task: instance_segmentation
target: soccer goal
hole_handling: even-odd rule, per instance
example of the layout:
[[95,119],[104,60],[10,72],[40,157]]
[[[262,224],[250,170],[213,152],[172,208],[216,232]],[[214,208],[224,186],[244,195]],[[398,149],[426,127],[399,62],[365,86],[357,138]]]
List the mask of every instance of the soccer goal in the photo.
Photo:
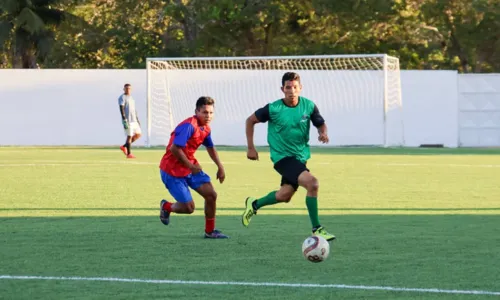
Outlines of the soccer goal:
[[[337,146],[404,146],[403,120],[399,63],[398,58],[382,54],[368,55],[279,56],[275,57],[233,57],[147,58],[147,146],[166,145],[172,131],[177,123],[194,114],[196,100],[201,96],[210,96],[216,100],[214,119],[211,125],[213,139],[216,144],[237,146],[246,145],[245,130],[245,119],[257,109],[284,96],[280,90],[282,74],[289,71],[297,72],[300,76],[303,87],[301,95],[315,102],[325,119],[329,129],[330,145]],[[256,125],[255,145],[267,145],[266,124]],[[310,145],[318,145],[316,129],[312,126]]]

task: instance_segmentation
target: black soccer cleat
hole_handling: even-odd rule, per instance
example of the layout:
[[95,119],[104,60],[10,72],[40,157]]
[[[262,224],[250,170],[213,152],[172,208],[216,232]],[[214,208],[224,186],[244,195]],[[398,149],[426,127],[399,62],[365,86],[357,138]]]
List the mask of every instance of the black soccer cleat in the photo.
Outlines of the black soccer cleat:
[[160,221],[165,225],[169,225],[170,212],[167,211],[163,209],[164,204],[168,202],[167,201],[163,199],[160,203]]
[[211,239],[226,239],[230,237],[224,234],[220,231],[216,229],[213,230],[213,231],[209,233],[205,233],[205,234],[204,238]]

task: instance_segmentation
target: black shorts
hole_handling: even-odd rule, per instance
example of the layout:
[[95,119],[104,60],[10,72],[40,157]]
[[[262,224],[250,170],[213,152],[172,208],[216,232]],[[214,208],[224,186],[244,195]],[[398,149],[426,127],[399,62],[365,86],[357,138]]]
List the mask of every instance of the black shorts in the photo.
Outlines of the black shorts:
[[300,161],[294,157],[285,157],[274,164],[274,168],[282,177],[281,181],[281,185],[288,184],[292,186],[296,192],[298,188],[298,178],[301,173],[305,171],[309,171],[305,164]]

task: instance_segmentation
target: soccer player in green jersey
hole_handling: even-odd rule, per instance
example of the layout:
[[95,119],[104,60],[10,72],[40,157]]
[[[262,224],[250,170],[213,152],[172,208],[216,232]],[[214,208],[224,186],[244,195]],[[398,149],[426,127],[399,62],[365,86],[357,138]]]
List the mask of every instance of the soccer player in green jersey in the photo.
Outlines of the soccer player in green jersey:
[[251,197],[246,198],[246,207],[242,217],[243,226],[248,226],[252,218],[260,208],[282,202],[289,202],[300,185],[308,191],[305,200],[312,226],[313,235],[321,236],[329,241],[335,240],[335,236],[327,232],[325,228],[320,224],[318,213],[318,195],[319,183],[306,166],[307,161],[310,157],[309,141],[310,123],[317,127],[319,135],[318,140],[323,143],[328,143],[327,126],[316,105],[309,99],[299,96],[302,88],[298,73],[288,72],[283,75],[281,89],[285,97],[275,101],[259,109],[246,120],[247,158],[251,160],[258,160],[258,154],[255,148],[253,139],[255,123],[268,122],[267,139],[270,149],[270,155],[275,169],[281,176],[281,188],[277,191],[273,191],[258,199]]

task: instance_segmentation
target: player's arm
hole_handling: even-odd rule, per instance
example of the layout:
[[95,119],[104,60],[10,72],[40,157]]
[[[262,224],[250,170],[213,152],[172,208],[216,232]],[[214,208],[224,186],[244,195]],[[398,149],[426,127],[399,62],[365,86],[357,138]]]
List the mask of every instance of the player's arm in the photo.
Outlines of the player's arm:
[[209,155],[212,160],[217,166],[219,168],[223,168],[223,166],[218,156],[217,151],[216,151],[211,137],[211,133],[204,139],[203,144],[206,148]]
[[246,127],[247,149],[248,147],[247,154],[247,158],[251,160],[258,160],[258,154],[255,148],[254,141],[254,130],[255,124],[269,121],[270,117],[269,110],[269,104],[259,109],[254,113],[247,118],[246,123]]
[[193,166],[191,162],[187,159],[187,157],[183,151],[182,149],[183,147],[173,144],[170,149],[173,155],[184,165],[189,168],[190,168]]
[[225,171],[217,152],[214,146],[213,142],[211,138],[211,133],[204,139],[203,144],[206,148],[209,155],[213,162],[217,165],[218,169],[216,176],[216,177],[222,184],[225,178]]
[[318,140],[323,143],[328,143],[329,141],[327,130],[327,126],[325,121],[323,117],[321,115],[317,106],[315,105],[312,113],[310,117],[311,121],[316,128],[318,129],[318,133],[319,135]]
[[119,100],[119,106],[120,112],[122,119],[122,123],[125,129],[128,129],[128,124],[125,112],[125,105],[124,101],[122,97],[120,97]]
[[193,174],[199,173],[202,169],[201,170],[201,166],[192,164],[188,159],[187,157],[180,146],[173,144],[172,145],[170,149],[172,153],[180,162],[191,170]]
[[194,173],[198,173],[202,168],[191,163],[185,154],[182,148],[186,147],[187,141],[190,139],[194,132],[194,128],[190,123],[186,123],[179,126],[175,129],[174,134],[175,135],[174,140],[170,149],[173,155],[184,165],[190,169]]

